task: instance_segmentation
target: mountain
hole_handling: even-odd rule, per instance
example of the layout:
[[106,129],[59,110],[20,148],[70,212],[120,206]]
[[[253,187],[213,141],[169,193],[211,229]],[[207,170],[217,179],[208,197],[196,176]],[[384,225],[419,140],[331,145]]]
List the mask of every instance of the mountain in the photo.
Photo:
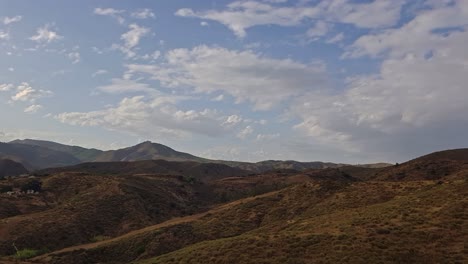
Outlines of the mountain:
[[17,176],[28,173],[28,170],[20,163],[7,159],[0,159],[0,178],[2,178],[12,176]]
[[39,140],[27,139],[22,140],[14,140],[9,143],[16,144],[20,144],[36,146],[46,148],[57,151],[66,153],[73,156],[82,162],[94,161],[98,155],[102,153],[103,151],[95,149],[89,149],[77,146],[71,146],[58,143],[49,141]]
[[98,162],[119,161],[130,161],[153,160],[162,159],[170,161],[190,161],[205,162],[209,160],[200,158],[187,153],[180,152],[161,144],[160,144],[147,141],[131,147],[130,147],[117,150],[105,151],[99,154],[94,160]]
[[67,153],[54,150],[44,147],[24,144],[10,143],[0,143],[0,159],[10,159],[14,161],[18,162],[24,165],[28,170],[32,170],[45,168],[50,167],[58,167],[81,163],[79,159],[72,155]]
[[[285,161],[277,160],[270,160],[253,163],[249,162],[230,161],[220,160],[213,160],[195,156],[188,153],[177,151],[164,145],[147,141],[131,147],[115,150],[103,151],[95,149],[89,149],[76,146],[70,146],[49,141],[25,139],[23,140],[17,140],[7,143],[15,146],[22,145],[25,151],[21,151],[22,155],[13,155],[12,158],[23,163],[30,169],[39,169],[53,167],[68,166],[86,162],[105,162],[128,161],[158,160],[177,161],[189,161],[203,163],[213,163],[222,164],[256,173],[261,173],[274,170],[291,169],[298,170],[333,168],[341,167],[347,164],[343,164],[317,161],[313,162],[301,162],[289,160]],[[379,168],[391,165],[386,163],[355,165],[360,167]],[[52,155],[64,155],[60,160],[51,159],[37,159],[38,156],[48,157]],[[2,155],[9,157],[0,147],[0,158]],[[25,152],[35,153],[30,155],[25,155]]]

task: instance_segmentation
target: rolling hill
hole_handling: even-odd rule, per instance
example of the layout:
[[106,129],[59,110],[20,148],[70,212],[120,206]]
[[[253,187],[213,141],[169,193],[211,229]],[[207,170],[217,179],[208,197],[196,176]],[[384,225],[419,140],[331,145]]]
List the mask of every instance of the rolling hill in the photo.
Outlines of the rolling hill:
[[[37,254],[24,263],[213,263],[465,263],[468,259],[465,244],[468,237],[468,170],[465,150],[452,150],[421,157],[392,167],[380,168],[345,167],[298,171],[289,169],[239,176],[225,174],[220,176],[215,169],[212,177],[202,177],[206,172],[192,178],[188,176],[196,162],[147,161],[143,162],[91,163],[50,171],[50,175],[41,177],[44,191],[40,196],[11,198],[0,195],[0,204],[10,203],[10,215],[0,220],[0,255],[6,255],[0,261],[7,263],[15,261],[11,244],[14,240],[20,250],[29,250]],[[166,169],[163,176],[151,168]],[[397,177],[401,171],[405,171],[405,177]],[[17,179],[1,185],[27,179]],[[183,168],[180,172],[173,168]],[[443,164],[449,164],[450,170]]]

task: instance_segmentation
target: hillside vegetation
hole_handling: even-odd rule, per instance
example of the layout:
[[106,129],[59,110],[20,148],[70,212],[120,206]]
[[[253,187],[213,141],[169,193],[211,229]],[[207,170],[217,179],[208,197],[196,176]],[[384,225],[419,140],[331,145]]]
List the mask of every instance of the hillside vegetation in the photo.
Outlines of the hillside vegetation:
[[[229,175],[231,170],[209,170],[189,175],[195,163],[185,162],[115,163],[102,167],[104,163],[90,164],[58,170],[40,178],[45,192],[31,200],[10,200],[4,196],[0,202],[9,201],[18,207],[17,214],[0,219],[0,254],[4,255],[3,261],[13,261],[15,251],[11,245],[13,241],[22,249],[36,250],[39,256],[32,256],[24,263],[68,263],[72,264],[91,263],[187,263],[467,263],[468,217],[468,150],[455,150],[424,156],[402,164],[384,168],[343,167],[300,171],[292,170],[279,170],[261,174]],[[140,166],[153,169],[182,168],[178,175],[171,175],[175,169],[166,170],[167,174],[149,174],[138,171]],[[127,172],[117,175],[103,172],[112,167]],[[24,207],[34,201],[38,207]]]

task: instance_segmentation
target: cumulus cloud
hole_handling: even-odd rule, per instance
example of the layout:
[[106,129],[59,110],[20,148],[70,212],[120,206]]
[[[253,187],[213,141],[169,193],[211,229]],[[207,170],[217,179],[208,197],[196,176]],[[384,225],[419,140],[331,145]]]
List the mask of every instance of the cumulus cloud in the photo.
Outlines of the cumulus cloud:
[[41,105],[34,104],[36,105],[32,105],[24,109],[24,112],[27,113],[33,114],[31,113],[36,113],[44,107]]
[[47,90],[35,89],[28,83],[24,82],[17,86],[15,94],[11,97],[11,100],[14,101],[29,102],[33,103],[38,99],[45,97],[49,97],[53,95],[52,91]]
[[152,97],[138,96],[125,98],[116,106],[101,110],[89,112],[66,112],[55,116],[56,119],[66,124],[85,126],[101,126],[113,130],[125,131],[140,136],[163,136],[171,138],[185,137],[189,137],[193,134],[197,134],[212,137],[217,137],[232,132],[221,125],[226,118],[217,111],[209,109],[199,110],[183,110],[178,108],[173,104],[175,99],[170,96],[156,96]]
[[142,83],[136,82],[138,81],[128,79],[120,78],[115,78],[111,79],[111,84],[97,87],[98,90],[106,93],[117,94],[124,93],[145,92],[149,93],[150,92],[154,92],[155,90],[151,88],[148,84]]
[[286,101],[291,97],[302,94],[306,91],[326,87],[327,79],[325,67],[320,63],[303,64],[289,59],[274,59],[262,56],[251,51],[238,51],[217,47],[199,46],[192,49],[176,49],[169,52],[165,57],[166,61],[159,64],[151,65],[131,64],[127,66],[130,72],[143,73],[149,74],[150,78],[158,81],[165,87],[183,89],[187,87],[193,88],[196,93],[204,93],[208,94],[219,91],[232,95],[238,103],[245,102],[252,102],[257,110],[267,110],[280,103]]
[[[399,28],[371,33],[358,39],[349,50],[353,56],[380,56],[383,60],[379,71],[376,75],[358,76],[348,79],[347,89],[340,93],[316,93],[300,98],[291,108],[303,121],[295,126],[298,131],[302,131],[315,141],[325,144],[339,146],[344,150],[359,153],[380,153],[381,157],[399,161],[435,150],[458,147],[468,142],[460,132],[468,130],[468,105],[466,101],[468,94],[466,87],[468,72],[468,52],[465,47],[468,40],[467,26],[468,3],[460,0],[453,5],[440,6],[436,9],[422,11],[415,18]],[[463,30],[450,30],[453,28],[460,28]]]
[[55,32],[51,25],[47,24],[42,27],[38,28],[35,35],[29,38],[32,40],[39,43],[48,43],[56,41],[61,39],[64,37],[60,36],[56,31]]
[[153,13],[151,9],[145,8],[146,9],[141,9],[131,13],[131,15],[133,18],[142,19],[154,18],[156,17],[154,13]]
[[2,20],[2,21],[4,25],[7,25],[18,22],[22,20],[22,16],[17,15],[19,16],[9,17],[4,17]]
[[299,25],[310,19],[323,19],[330,22],[337,23],[347,23],[363,28],[383,28],[395,25],[398,21],[400,17],[400,9],[404,2],[403,0],[380,0],[367,3],[354,3],[350,1],[342,0],[332,0],[328,1],[320,1],[314,4],[291,6],[277,5],[284,1],[271,1],[236,1],[231,3],[223,10],[218,10],[196,11],[187,8],[179,9],[175,14],[182,17],[193,17],[208,20],[216,21],[228,27],[237,36],[241,38],[246,37],[246,30],[252,27],[264,25],[293,26]]

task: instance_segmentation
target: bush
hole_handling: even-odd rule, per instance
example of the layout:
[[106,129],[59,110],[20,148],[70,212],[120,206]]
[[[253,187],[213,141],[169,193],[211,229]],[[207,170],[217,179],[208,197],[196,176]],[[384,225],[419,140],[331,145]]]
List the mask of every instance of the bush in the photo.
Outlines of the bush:
[[37,180],[32,180],[21,186],[21,191],[25,192],[29,190],[31,190],[37,192],[41,192],[42,190],[42,182],[41,182]]
[[12,186],[1,186],[0,189],[0,193],[4,193],[8,192],[13,191],[13,190]]
[[40,252],[39,250],[29,249],[18,250],[15,256],[15,258],[23,260],[24,259],[28,259],[36,256],[40,254]]

